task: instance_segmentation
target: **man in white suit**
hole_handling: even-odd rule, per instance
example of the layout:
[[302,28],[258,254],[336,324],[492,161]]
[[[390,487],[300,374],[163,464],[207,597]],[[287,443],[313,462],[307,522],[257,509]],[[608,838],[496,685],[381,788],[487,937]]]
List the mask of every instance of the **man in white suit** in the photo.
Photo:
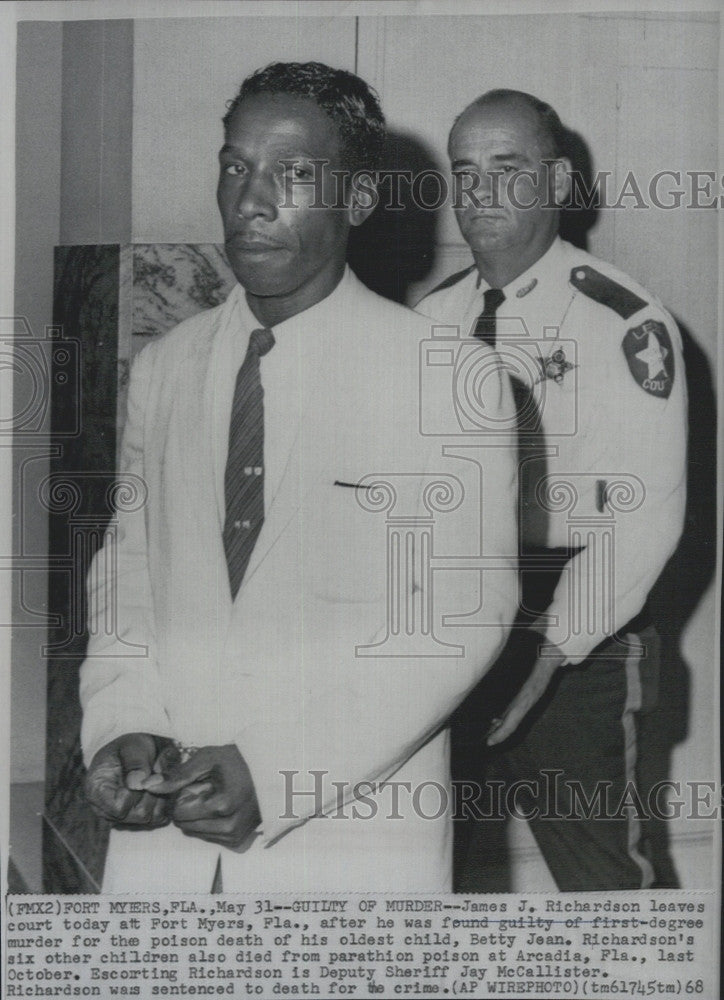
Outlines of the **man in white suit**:
[[[431,434],[420,415],[421,356],[430,334],[430,322],[369,292],[344,265],[348,233],[370,213],[370,183],[348,182],[354,171],[375,167],[385,131],[377,97],[354,75],[313,64],[274,64],[247,79],[225,117],[218,197],[228,257],[239,283],[224,305],[183,323],[140,353],[132,373],[120,471],[143,479],[146,502],[117,514],[117,573],[104,580],[93,566],[89,579],[90,645],[80,678],[88,799],[113,824],[103,890],[261,890],[431,891],[451,888],[451,806],[446,718],[497,657],[515,613],[515,469],[507,432],[515,425],[511,392],[493,351],[473,341],[486,374],[474,392],[481,420],[453,458],[443,455],[441,442],[455,420],[451,368],[441,368]],[[257,360],[263,391],[263,466],[240,470],[249,477],[263,473],[263,516],[257,525],[240,518],[231,529],[260,529],[236,595],[222,537],[227,516],[225,487],[237,374],[258,327],[272,334],[272,349]],[[100,627],[115,613],[115,629]]]

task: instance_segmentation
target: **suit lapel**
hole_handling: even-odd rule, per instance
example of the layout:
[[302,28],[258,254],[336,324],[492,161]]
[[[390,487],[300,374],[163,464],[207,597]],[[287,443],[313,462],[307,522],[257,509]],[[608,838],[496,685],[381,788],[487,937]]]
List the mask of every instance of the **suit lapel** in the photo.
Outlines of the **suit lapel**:
[[160,554],[152,562],[152,570],[163,574],[153,582],[160,594],[161,616],[190,615],[199,623],[207,623],[211,633],[219,632],[216,622],[225,620],[231,600],[225,597],[218,561],[224,558],[214,480],[215,469],[209,389],[212,380],[212,365],[220,321],[227,309],[223,307],[213,316],[200,316],[179,342],[171,364],[159,371],[158,397],[160,401],[147,434],[157,450],[149,454],[148,473],[152,479],[150,490],[155,505],[158,531],[154,538]]

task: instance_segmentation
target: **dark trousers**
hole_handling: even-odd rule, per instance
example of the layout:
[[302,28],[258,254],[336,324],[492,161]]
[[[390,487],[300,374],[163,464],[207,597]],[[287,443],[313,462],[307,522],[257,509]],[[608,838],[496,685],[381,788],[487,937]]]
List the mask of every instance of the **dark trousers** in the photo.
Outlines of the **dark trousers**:
[[[458,711],[452,722],[452,776],[458,787],[455,827],[455,890],[461,892],[501,891],[509,887],[505,880],[504,822],[509,815],[526,818],[558,888],[567,891],[649,888],[654,876],[644,845],[646,795],[637,782],[639,712],[649,709],[655,700],[658,677],[659,639],[655,629],[638,615],[632,632],[625,629],[595,649],[596,656],[575,667],[561,667],[541,700],[506,742],[494,748],[486,748],[485,738],[492,718],[501,714],[524,682],[536,657],[540,634],[515,628],[501,658]],[[470,789],[460,794],[464,784],[481,790],[479,802],[472,806]]]

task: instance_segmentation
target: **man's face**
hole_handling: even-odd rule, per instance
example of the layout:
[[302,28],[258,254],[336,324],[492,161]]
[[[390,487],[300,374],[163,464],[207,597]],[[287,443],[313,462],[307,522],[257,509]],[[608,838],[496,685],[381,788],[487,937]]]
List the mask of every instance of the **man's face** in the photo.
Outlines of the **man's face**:
[[[257,95],[243,99],[230,121],[221,153],[217,199],[224,227],[227,256],[236,277],[252,297],[295,303],[292,313],[326,296],[338,281],[344,265],[349,224],[348,212],[335,206],[336,192],[330,171],[342,168],[340,139],[336,127],[313,100],[286,95]],[[329,160],[323,170],[321,184],[303,186],[297,182],[314,179],[312,160]],[[293,167],[279,161],[296,161]]]
[[[558,228],[558,214],[555,208],[554,169],[541,161],[550,158],[535,115],[521,103],[509,101],[468,109],[455,126],[450,138],[449,150],[453,175],[457,182],[456,217],[463,236],[474,252],[483,255],[522,253],[527,257],[547,248]],[[471,189],[475,197],[458,193]]]

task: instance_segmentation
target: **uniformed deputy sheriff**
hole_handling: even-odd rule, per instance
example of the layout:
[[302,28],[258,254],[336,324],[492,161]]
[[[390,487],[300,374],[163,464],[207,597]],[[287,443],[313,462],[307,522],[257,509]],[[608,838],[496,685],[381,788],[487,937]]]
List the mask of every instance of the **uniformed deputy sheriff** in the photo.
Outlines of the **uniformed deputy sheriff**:
[[[685,500],[686,397],[679,331],[667,311],[631,278],[558,237],[560,207],[569,195],[571,163],[563,154],[564,129],[554,109],[526,93],[497,89],[471,103],[454,122],[449,140],[458,225],[474,256],[474,265],[446,280],[416,306],[423,314],[494,344],[514,383],[518,407],[521,597],[519,618],[505,653],[468,703],[457,727],[458,780],[476,779],[488,728],[489,759],[520,792],[512,800],[527,819],[559,889],[602,890],[650,887],[656,880],[641,832],[637,783],[637,718],[655,699],[659,640],[647,611],[647,596],[681,537]],[[479,892],[478,867],[485,864],[485,823],[477,823],[462,856],[456,888]],[[457,389],[475,397],[475,379],[466,376]],[[463,400],[468,413],[476,400]]]

